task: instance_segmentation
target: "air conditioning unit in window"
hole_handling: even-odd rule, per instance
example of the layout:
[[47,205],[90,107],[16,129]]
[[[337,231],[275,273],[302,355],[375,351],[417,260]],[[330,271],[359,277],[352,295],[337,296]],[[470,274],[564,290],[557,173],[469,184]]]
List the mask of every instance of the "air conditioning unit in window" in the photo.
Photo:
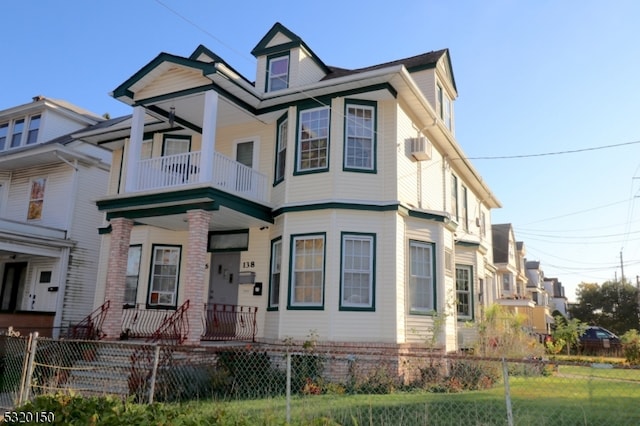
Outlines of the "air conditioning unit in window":
[[410,138],[411,152],[412,156],[418,161],[423,161],[432,159],[432,145],[430,141],[425,137],[420,137],[416,138]]

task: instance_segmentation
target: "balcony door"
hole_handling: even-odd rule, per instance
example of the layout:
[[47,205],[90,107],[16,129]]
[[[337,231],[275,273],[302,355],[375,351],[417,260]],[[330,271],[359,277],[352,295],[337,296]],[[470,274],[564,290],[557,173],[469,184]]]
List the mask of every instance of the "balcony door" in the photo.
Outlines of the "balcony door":
[[252,174],[254,166],[256,162],[256,143],[252,140],[247,140],[245,141],[237,141],[235,144],[235,160],[239,164],[236,169],[236,181],[235,188],[238,192],[250,195],[255,195],[256,187]]

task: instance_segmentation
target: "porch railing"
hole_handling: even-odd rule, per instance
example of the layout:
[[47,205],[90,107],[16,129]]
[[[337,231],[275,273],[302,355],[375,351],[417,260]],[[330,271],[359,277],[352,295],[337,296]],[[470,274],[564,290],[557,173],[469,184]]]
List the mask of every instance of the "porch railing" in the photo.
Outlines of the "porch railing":
[[226,340],[255,341],[257,329],[256,316],[258,307],[222,304],[205,304],[203,318],[204,332],[201,340],[219,341]]
[[217,152],[213,153],[213,177],[211,182],[205,181],[201,175],[201,154],[199,150],[191,152],[157,157],[139,161],[137,173],[137,190],[143,190],[158,189],[200,183],[208,183],[227,192],[260,201],[267,201],[267,177],[254,169],[236,161]]
[[123,308],[122,327],[121,339],[134,338],[149,338],[158,330],[165,320],[174,314],[176,310],[156,309],[142,309],[139,303],[133,307]]
[[191,152],[164,156],[147,159],[139,161],[138,166],[138,182],[137,186],[139,190],[163,188],[191,184],[199,182],[200,158],[200,151]]
[[106,314],[110,306],[110,300],[107,300],[76,325],[70,328],[67,334],[67,338],[87,340],[101,340],[105,335],[102,329],[102,325],[106,316]]

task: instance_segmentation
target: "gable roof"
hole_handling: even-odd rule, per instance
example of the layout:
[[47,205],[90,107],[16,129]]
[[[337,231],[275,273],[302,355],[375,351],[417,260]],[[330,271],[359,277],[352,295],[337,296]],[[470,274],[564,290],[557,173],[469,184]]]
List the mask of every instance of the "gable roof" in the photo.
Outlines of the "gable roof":
[[[294,48],[302,48],[307,52],[313,60],[327,75],[330,71],[329,67],[318,57],[302,39],[279,22],[276,22],[263,38],[258,43],[252,50],[251,54],[256,57],[284,51]],[[288,42],[270,46],[269,43],[280,34],[289,40]]]
[[[205,46],[201,44],[194,51],[189,57],[189,59],[204,62],[215,64],[219,63],[224,65],[227,68],[232,71],[245,81],[255,87],[255,83],[247,79],[246,77],[236,70],[230,65],[221,57]],[[211,60],[203,60],[203,56]]]

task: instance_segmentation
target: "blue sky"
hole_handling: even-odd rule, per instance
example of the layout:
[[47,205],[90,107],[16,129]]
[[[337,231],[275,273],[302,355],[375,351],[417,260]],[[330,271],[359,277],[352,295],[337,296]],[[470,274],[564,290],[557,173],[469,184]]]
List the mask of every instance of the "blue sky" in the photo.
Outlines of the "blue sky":
[[[0,67],[0,110],[28,102],[36,95],[63,99],[99,114],[107,112],[113,117],[130,113],[130,109],[107,94],[161,52],[187,56],[201,43],[210,48],[252,81],[256,62],[249,52],[276,21],[300,36],[326,64],[347,68],[362,67],[449,47],[459,96],[455,103],[456,138],[504,207],[493,212],[493,223],[513,223],[517,239],[525,243],[528,260],[540,260],[546,275],[561,279],[571,300],[579,282],[601,282],[621,276],[620,257],[622,252],[625,276],[634,282],[640,270],[640,191],[640,147],[640,51],[640,1],[517,1],[513,0],[457,1],[409,0],[356,2],[326,0],[322,2],[274,1],[253,5],[243,2],[167,0],[53,1],[24,0],[4,3],[0,32],[5,58]],[[581,151],[559,155],[505,158],[567,151]],[[619,144],[625,145],[603,149],[590,149]]]

